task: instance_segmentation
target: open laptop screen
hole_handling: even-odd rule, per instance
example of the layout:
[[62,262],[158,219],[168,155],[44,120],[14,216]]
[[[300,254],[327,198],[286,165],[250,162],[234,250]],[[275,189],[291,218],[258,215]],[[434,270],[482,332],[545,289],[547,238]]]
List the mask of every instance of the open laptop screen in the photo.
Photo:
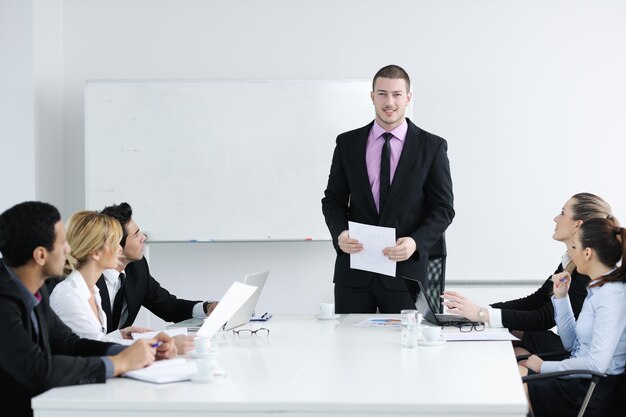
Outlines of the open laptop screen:
[[421,282],[417,281],[420,290],[416,302],[416,308],[418,312],[422,314],[425,320],[434,324],[440,324],[437,319],[433,312],[432,308],[428,299],[425,291]]

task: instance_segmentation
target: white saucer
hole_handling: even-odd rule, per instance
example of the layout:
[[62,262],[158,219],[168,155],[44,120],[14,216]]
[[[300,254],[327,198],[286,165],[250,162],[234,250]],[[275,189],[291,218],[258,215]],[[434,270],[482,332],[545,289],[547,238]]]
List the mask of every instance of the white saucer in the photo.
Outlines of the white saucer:
[[324,316],[320,314],[316,314],[315,317],[319,320],[335,320],[341,316],[338,314],[334,314],[330,316]]
[[215,382],[216,378],[215,375],[210,375],[206,376],[198,374],[194,374],[190,378],[192,382],[197,383],[205,383],[203,384]]
[[431,341],[427,341],[423,340],[425,341],[420,341],[418,342],[420,346],[431,347],[444,345],[447,342],[444,340]]
[[209,357],[213,356],[211,352],[210,351],[205,353],[199,353],[195,351],[190,351],[189,354],[192,358],[197,359],[209,358]]

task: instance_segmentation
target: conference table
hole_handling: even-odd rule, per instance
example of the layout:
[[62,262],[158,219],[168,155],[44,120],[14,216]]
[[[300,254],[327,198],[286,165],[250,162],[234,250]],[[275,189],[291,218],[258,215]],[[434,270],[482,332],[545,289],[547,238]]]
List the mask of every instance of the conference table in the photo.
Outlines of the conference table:
[[225,375],[205,385],[188,381],[166,384],[153,384],[125,378],[114,378],[102,384],[55,388],[34,398],[32,404],[35,417],[83,417],[238,416],[258,417],[271,415],[307,417],[421,416],[526,416],[527,404],[511,343],[507,341],[450,341],[438,346],[420,346],[410,349],[401,347],[399,327],[364,327],[355,325],[373,315],[342,315],[336,320],[318,320],[312,315],[276,315],[269,322],[253,323],[242,327],[254,329],[265,327],[271,330],[267,337],[241,338],[229,331],[216,335],[213,341],[219,346],[218,365]]

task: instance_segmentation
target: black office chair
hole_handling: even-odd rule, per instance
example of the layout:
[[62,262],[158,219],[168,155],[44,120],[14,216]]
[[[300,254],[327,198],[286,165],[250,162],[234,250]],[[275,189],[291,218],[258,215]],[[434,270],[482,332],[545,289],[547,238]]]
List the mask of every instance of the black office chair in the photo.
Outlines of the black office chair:
[[[591,375],[590,384],[577,416],[579,417],[583,417],[595,389],[600,382],[601,379],[607,377],[607,375],[599,372],[588,370],[571,370],[567,371],[563,371],[529,375],[522,377],[522,382],[527,382],[537,380],[574,375]],[[535,415],[534,417],[543,417]]]
[[446,259],[447,255],[445,238],[445,234],[430,251],[427,270],[428,282],[428,286],[426,290],[426,295],[435,310],[434,313],[443,313],[443,306],[441,296],[445,288]]
[[426,290],[426,295],[430,301],[435,310],[434,313],[438,314],[443,312],[443,308],[441,295],[445,288],[445,274],[446,258],[444,257],[430,258],[428,262],[428,287]]

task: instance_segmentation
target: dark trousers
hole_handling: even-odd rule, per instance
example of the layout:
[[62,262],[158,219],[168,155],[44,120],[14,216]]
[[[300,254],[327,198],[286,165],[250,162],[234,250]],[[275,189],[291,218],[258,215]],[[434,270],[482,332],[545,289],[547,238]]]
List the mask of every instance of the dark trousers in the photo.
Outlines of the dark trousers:
[[387,279],[403,279],[401,278],[380,277],[378,275],[371,279],[369,284],[363,288],[354,288],[335,284],[334,290],[335,300],[335,311],[337,314],[360,313],[374,313],[378,312],[386,314],[396,314],[405,309],[415,309],[415,304],[417,292],[416,290],[417,286],[415,282],[408,280],[404,280],[408,290],[402,291],[392,290],[385,288],[381,281]]
[[[517,343],[517,346],[523,347],[531,353],[537,354],[551,352],[566,351],[561,341],[560,337],[551,331],[525,331],[521,341]],[[562,358],[550,358],[547,360],[562,360],[569,356],[569,354]]]

